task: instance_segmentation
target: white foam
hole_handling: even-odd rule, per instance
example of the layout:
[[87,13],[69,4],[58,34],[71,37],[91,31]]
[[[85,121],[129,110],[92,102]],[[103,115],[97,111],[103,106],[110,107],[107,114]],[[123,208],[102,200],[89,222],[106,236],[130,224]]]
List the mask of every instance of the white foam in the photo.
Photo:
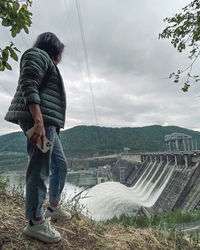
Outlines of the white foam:
[[[118,217],[122,214],[135,216],[138,212],[141,206],[145,206],[149,207],[153,205],[159,197],[166,185],[173,171],[174,167],[168,163],[159,162],[152,162],[146,166],[148,170],[143,171],[145,172],[138,181],[133,187],[127,187],[118,182],[107,182],[99,184],[90,189],[87,194],[87,198],[83,199],[82,202],[86,207],[84,213],[93,219],[99,221],[113,218],[114,216]],[[155,175],[160,169],[160,175],[155,181]]]

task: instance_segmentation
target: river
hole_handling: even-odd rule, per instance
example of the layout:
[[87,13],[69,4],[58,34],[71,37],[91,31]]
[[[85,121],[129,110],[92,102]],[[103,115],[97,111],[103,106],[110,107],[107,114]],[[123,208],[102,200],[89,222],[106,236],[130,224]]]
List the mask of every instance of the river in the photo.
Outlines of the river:
[[[24,185],[24,190],[25,188],[25,172],[23,171],[10,171],[2,175],[5,177],[8,177],[9,179],[9,184],[12,188],[14,186],[16,187],[20,184]],[[63,195],[65,198],[65,202],[72,199],[74,196],[81,192],[85,189],[84,187],[80,187],[72,184],[71,183],[66,181],[65,186],[63,191]],[[85,195],[85,193],[81,194],[84,195]],[[48,182],[47,185],[48,187]],[[25,193],[25,190],[24,191]]]

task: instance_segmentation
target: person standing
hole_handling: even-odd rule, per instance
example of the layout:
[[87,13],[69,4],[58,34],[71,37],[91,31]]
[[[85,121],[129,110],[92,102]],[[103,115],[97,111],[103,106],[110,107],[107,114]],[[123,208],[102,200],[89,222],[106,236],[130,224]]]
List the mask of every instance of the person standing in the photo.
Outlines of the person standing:
[[[16,92],[4,120],[14,123],[19,124],[24,133],[28,130],[33,127],[32,135],[27,140],[27,150],[29,159],[26,177],[26,217],[29,221],[24,230],[24,234],[48,243],[53,243],[58,242],[61,238],[60,233],[53,228],[48,217],[55,219],[66,220],[71,219],[71,214],[63,210],[60,205],[61,194],[64,187],[67,171],[67,164],[59,137],[60,128],[64,128],[66,107],[66,99],[64,85],[62,78],[57,65],[60,62],[64,47],[56,35],[50,32],[46,32],[39,35],[33,47],[23,53],[20,63],[20,74],[17,87]],[[50,174],[49,189],[49,206],[43,216],[43,205],[46,197],[47,189],[45,182],[48,178]],[[51,143],[51,149],[44,153],[35,145],[41,141],[41,147],[44,148],[44,141],[45,135]]]

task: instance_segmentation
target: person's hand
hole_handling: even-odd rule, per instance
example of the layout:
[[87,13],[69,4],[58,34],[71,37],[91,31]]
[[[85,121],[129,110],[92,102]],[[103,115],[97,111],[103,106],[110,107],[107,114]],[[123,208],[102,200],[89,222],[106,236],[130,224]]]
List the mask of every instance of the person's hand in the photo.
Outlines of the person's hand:
[[41,148],[44,149],[44,142],[45,134],[45,130],[43,122],[35,122],[33,130],[33,133],[30,138],[30,142],[34,145],[36,145],[40,140],[41,142]]

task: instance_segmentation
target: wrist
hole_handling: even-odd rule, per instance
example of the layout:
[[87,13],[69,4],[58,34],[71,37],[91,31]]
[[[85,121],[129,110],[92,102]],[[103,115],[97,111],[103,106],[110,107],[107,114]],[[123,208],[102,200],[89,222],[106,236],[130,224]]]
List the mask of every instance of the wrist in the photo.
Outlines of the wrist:
[[43,125],[44,123],[43,124],[43,119],[39,118],[35,118],[37,119],[34,119],[34,123],[37,125]]

